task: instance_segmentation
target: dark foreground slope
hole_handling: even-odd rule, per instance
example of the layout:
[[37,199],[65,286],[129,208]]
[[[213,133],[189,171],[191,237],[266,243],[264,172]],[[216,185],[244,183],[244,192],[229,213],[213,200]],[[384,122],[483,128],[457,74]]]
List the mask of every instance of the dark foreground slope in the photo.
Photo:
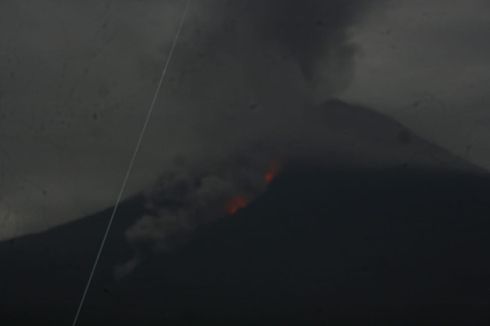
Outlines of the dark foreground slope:
[[368,321],[378,324],[383,322],[423,324],[486,324],[490,308],[489,218],[490,208],[487,196],[490,190],[489,180],[477,176],[459,175],[430,171],[315,171],[291,173],[278,180],[267,194],[236,217],[205,228],[193,242],[177,253],[154,258],[127,280],[116,286],[115,296],[121,301],[104,305],[94,302],[86,311],[86,322],[97,316],[103,306],[114,312],[118,321],[126,321],[128,317],[124,312],[131,311],[135,319],[157,324],[168,322],[192,324],[227,322],[231,324],[283,324],[289,322],[297,324],[332,322],[364,325]]
[[[486,177],[437,171],[408,170],[402,168],[382,171],[330,171],[298,169],[285,174],[258,200],[235,216],[202,228],[191,242],[173,253],[154,256],[148,259],[130,276],[118,282],[111,280],[111,262],[124,257],[125,244],[115,234],[106,252],[81,320],[80,325],[103,325],[113,322],[124,325],[199,324],[222,322],[250,324],[264,324],[290,322],[301,324],[328,321],[364,324],[368,322],[411,321],[417,324],[486,324],[490,308],[490,262],[489,258],[490,202],[490,180]],[[2,317],[7,315],[24,325],[50,323],[67,324],[75,309],[95,248],[93,234],[100,233],[99,217],[92,217],[78,224],[60,228],[44,235],[1,245],[2,257],[10,256],[2,270]],[[81,235],[77,240],[69,233]],[[137,199],[132,207],[138,209]]]
[[[330,130],[328,155],[313,157],[288,167],[257,200],[234,215],[200,227],[189,242],[170,253],[148,254],[132,274],[118,281],[114,279],[114,266],[129,260],[134,253],[124,238],[124,231],[146,212],[142,196],[137,196],[124,202],[118,213],[78,325],[216,325],[324,324],[462,325],[490,325],[490,177],[484,172],[411,134],[400,125],[371,111],[333,101],[318,110],[319,124]],[[74,315],[111,210],[103,212],[40,234],[0,243],[0,320],[2,325],[70,325]],[[353,164],[326,164],[325,158],[342,156]],[[306,152],[321,147],[299,145]]]

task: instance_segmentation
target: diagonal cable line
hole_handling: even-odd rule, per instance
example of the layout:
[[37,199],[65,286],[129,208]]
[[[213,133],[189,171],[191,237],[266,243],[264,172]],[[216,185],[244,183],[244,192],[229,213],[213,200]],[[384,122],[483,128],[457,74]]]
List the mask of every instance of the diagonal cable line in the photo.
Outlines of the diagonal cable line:
[[145,133],[150,121],[159,94],[164,82],[169,67],[185,21],[191,0],[186,0],[186,4],[179,22],[179,24],[166,60],[161,73],[160,78],[149,106],[147,114],[136,144],[131,157],[119,192],[105,231],[92,267],[74,318],[71,326],[76,326],[82,309],[86,299],[88,291],[90,287],[98,264],[111,228],[115,217],[123,196],[128,181],[132,171],[143,140]]

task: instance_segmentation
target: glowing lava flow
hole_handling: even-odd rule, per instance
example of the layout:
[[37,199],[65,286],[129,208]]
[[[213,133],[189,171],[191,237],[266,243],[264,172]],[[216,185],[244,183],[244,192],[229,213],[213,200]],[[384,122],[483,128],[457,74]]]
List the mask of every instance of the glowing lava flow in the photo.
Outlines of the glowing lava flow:
[[228,202],[226,206],[226,210],[229,215],[233,215],[239,210],[247,206],[248,204],[248,200],[245,196],[241,195],[237,195],[237,196],[232,197]]
[[272,161],[270,164],[269,168],[264,175],[264,180],[265,180],[267,184],[269,184],[276,178],[279,173],[279,165],[276,161]]
[[[228,200],[225,206],[225,210],[229,215],[233,215],[237,213],[241,209],[245,208],[249,203],[249,198],[243,195],[236,195]],[[268,170],[264,173],[264,181],[269,184],[278,176],[279,172],[279,165],[277,161],[272,161],[269,166]]]

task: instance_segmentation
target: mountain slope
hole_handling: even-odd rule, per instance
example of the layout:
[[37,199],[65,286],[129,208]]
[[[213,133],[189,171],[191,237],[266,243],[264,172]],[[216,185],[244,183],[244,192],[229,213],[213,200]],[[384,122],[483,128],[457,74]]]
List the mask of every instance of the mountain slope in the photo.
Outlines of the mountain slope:
[[[171,252],[148,255],[131,275],[119,281],[113,279],[114,266],[129,259],[133,253],[124,236],[124,231],[145,212],[143,196],[138,196],[126,201],[121,207],[80,319],[80,325],[104,325],[108,323],[150,325],[227,324],[312,324],[329,322],[346,324],[393,323],[404,320],[407,324],[488,324],[490,308],[490,262],[488,258],[490,219],[490,178],[480,170],[411,134],[398,124],[382,116],[340,103],[334,103],[317,112],[331,119],[329,124],[338,129],[332,141],[337,147],[325,156],[331,160],[295,160],[263,195],[233,216],[199,227],[191,241]],[[1,313],[9,325],[69,324],[79,300],[109,214],[109,210],[41,234],[28,236],[0,244],[1,269],[0,304]],[[341,151],[339,145],[358,138],[361,145]],[[362,160],[344,164],[343,158],[357,157]],[[390,164],[378,165],[386,157],[396,157]]]

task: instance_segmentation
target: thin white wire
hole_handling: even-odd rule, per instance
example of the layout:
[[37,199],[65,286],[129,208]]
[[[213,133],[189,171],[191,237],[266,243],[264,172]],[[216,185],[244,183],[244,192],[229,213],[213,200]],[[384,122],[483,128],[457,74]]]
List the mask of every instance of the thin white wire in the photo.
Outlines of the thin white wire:
[[118,195],[106,228],[90,273],[75,315],[72,326],[76,326],[95,272],[103,250],[114,219],[122,199],[126,186],[134,165],[137,155],[139,151],[147,128],[151,119],[152,113],[153,111],[168,70],[172,58],[181,33],[191,0],[186,0],[185,8],[181,17],[178,28],[175,35],[158,83],[148,110],[145,121],[142,128],[137,142],[132,155],[124,178]]

